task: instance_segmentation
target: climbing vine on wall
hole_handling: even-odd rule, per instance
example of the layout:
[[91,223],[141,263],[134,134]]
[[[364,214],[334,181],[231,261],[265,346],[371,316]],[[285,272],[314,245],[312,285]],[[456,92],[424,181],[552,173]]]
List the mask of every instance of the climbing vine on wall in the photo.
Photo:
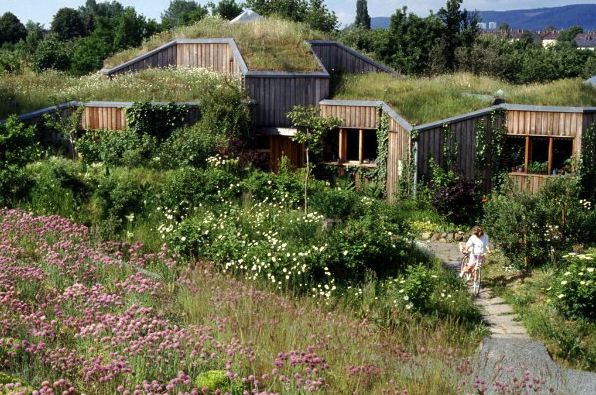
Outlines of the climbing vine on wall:
[[168,138],[172,131],[184,125],[187,116],[189,111],[188,107],[178,105],[174,103],[162,104],[155,104],[146,102],[136,103],[126,110],[127,125],[130,130],[134,130],[140,134],[148,134],[156,137],[162,139]]
[[381,190],[386,191],[387,170],[389,143],[389,121],[388,116],[384,113],[382,113],[377,130],[377,155],[376,164],[377,166],[374,170],[373,178]]
[[587,129],[582,138],[582,150],[577,173],[582,189],[584,197],[592,201],[596,200],[596,123],[592,123]]
[[489,182],[492,188],[499,188],[504,183],[506,172],[506,161],[504,157],[505,151],[505,134],[506,136],[505,110],[498,109],[491,112],[486,120],[482,119],[478,121],[475,126],[475,143],[476,159],[475,164],[477,169],[483,169],[482,175],[484,183]]
[[443,125],[441,130],[443,138],[443,148],[442,152],[443,156],[443,166],[445,171],[456,171],[456,169],[454,168],[458,158],[459,152],[459,144],[455,137],[454,131],[448,123],[444,124]]
[[399,199],[406,199],[414,197],[415,193],[414,188],[415,180],[414,182],[415,174],[415,162],[417,145],[416,144],[419,134],[418,130],[413,130],[410,134],[410,151],[408,160],[404,161],[401,171],[401,175],[399,178],[398,187],[396,193],[396,197]]

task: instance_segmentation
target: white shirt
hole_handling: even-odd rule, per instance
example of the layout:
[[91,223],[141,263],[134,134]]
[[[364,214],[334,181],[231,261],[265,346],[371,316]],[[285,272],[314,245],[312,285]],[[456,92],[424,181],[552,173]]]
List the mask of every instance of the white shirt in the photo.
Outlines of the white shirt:
[[472,235],[467,242],[466,247],[470,248],[472,246],[471,253],[475,255],[483,255],[486,253],[486,249],[488,246],[489,240],[488,235],[484,234],[478,238],[476,235]]

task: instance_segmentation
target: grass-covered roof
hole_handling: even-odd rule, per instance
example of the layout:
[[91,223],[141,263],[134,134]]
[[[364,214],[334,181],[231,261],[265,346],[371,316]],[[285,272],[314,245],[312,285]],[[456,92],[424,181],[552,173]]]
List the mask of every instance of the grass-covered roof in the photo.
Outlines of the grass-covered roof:
[[538,105],[569,106],[596,106],[596,89],[583,84],[581,79],[566,79],[543,84],[513,85],[493,78],[477,76],[466,73],[460,73],[429,78],[417,78],[411,77],[399,78],[386,74],[374,74],[346,75],[340,79],[333,99],[376,100],[385,101],[414,126],[443,119],[491,106],[497,91],[502,89],[506,102],[511,103]]
[[237,45],[249,69],[261,71],[285,71],[298,72],[319,71],[320,67],[304,40],[325,39],[324,33],[311,30],[307,25],[273,18],[266,18],[262,20],[248,23],[231,24],[227,21],[217,18],[205,18],[195,24],[156,34],[144,43],[141,47],[129,49],[116,54],[104,61],[104,67],[112,68],[178,38],[233,38]]
[[151,69],[135,73],[119,75],[109,79],[96,75],[73,77],[61,72],[47,71],[40,73],[28,73],[20,75],[0,75],[0,120],[13,113],[21,114],[70,101],[93,101],[97,100],[114,101],[146,101],[179,102],[200,101],[220,92],[224,84],[230,84],[240,91],[240,79],[202,69]]

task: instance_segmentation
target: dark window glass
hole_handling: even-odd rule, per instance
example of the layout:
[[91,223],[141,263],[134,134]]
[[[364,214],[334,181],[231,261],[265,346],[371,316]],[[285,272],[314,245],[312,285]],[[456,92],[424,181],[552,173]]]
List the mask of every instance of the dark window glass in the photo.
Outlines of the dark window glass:
[[346,135],[347,133],[347,156],[346,161],[359,161],[359,130],[355,129],[348,129]]
[[364,130],[363,133],[363,163],[374,163],[377,157],[377,136],[376,131],[372,130]]

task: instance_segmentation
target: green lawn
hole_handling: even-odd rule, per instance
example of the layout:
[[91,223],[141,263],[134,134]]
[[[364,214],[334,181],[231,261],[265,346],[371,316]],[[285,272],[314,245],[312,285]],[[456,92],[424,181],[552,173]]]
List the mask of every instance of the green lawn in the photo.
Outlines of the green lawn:
[[334,99],[377,100],[383,100],[389,104],[412,124],[416,125],[439,120],[490,106],[495,93],[500,89],[504,91],[506,102],[513,103],[539,105],[580,106],[596,106],[596,89],[584,86],[580,79],[566,79],[544,84],[514,85],[488,77],[476,76],[466,72],[429,78],[413,77],[397,78],[387,74],[346,75],[338,82]]

